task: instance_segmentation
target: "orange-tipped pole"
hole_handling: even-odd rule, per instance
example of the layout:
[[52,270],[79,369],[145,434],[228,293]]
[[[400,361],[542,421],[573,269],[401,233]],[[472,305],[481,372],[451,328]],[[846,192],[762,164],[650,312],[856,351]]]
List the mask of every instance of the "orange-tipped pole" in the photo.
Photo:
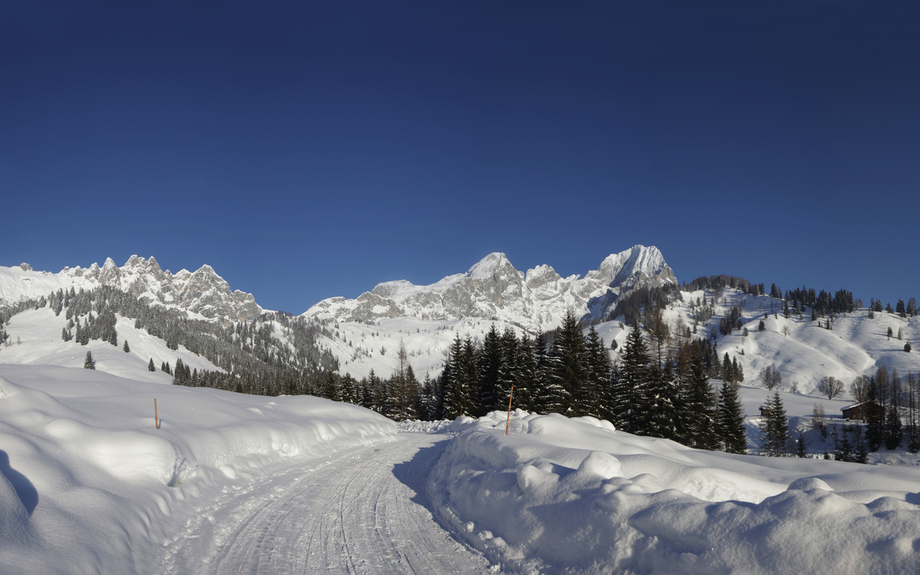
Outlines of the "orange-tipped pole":
[[508,435],[510,424],[510,420],[511,406],[513,395],[513,384],[512,386],[509,395],[508,418],[506,424],[506,436]]
[[156,429],[159,429],[159,424],[157,407],[157,403],[156,398],[154,398],[155,414],[155,423]]

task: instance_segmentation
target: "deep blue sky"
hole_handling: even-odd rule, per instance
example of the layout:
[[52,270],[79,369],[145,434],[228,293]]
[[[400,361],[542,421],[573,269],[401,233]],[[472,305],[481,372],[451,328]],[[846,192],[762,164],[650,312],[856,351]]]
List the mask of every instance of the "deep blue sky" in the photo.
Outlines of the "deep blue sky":
[[253,293],[263,307],[299,313],[326,296],[355,297],[383,280],[404,279],[423,285],[465,270],[491,251],[503,251],[521,271],[545,262],[565,276],[595,269],[606,255],[640,244],[658,246],[681,281],[723,272],[782,288],[849,289],[862,300],[920,297],[920,3],[913,1],[859,2],[520,2],[486,1],[304,2],[0,1],[0,187],[3,199],[0,265],[28,262],[42,271],[151,254],[171,271],[211,264],[234,288]]

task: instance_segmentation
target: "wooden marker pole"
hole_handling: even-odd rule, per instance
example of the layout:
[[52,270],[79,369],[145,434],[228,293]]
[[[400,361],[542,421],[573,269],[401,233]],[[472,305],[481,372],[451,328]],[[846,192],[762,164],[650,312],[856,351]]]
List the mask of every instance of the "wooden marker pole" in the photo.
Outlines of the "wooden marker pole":
[[506,435],[507,437],[509,431],[510,423],[511,404],[513,396],[513,384],[512,386],[509,395],[508,418],[506,424]]
[[154,398],[155,414],[155,423],[156,429],[159,429],[159,424],[157,407],[157,403],[156,398]]

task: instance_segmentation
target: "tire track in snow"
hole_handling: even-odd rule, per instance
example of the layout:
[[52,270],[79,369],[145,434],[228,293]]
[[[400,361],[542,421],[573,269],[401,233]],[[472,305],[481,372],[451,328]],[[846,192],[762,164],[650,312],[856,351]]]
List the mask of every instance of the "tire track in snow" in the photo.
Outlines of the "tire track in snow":
[[477,552],[454,539],[430,514],[423,481],[443,450],[445,436],[401,433],[397,442],[345,452],[315,470],[290,469],[224,501],[188,530],[184,539],[177,541],[167,558],[166,573],[264,574],[269,573],[489,573],[489,563]]

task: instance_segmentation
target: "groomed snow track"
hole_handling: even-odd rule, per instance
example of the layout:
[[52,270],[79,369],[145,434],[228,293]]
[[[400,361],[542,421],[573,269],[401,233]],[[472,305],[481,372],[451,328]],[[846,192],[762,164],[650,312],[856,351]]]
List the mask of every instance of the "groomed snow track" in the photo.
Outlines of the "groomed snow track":
[[309,469],[292,467],[244,491],[229,494],[187,527],[187,532],[167,547],[165,573],[175,575],[190,573],[236,574],[325,573],[373,574],[392,573],[489,573],[489,564],[480,554],[457,541],[432,518],[423,483],[443,450],[446,436],[404,433],[394,442],[339,453]]

